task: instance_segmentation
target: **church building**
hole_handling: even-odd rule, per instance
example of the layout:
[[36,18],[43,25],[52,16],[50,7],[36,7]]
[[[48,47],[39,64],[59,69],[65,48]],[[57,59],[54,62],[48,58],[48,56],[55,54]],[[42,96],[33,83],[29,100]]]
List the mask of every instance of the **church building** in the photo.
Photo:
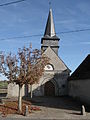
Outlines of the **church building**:
[[33,94],[36,96],[57,96],[66,95],[68,90],[67,87],[67,78],[68,78],[70,74],[70,70],[69,69],[65,64],[60,58],[58,55],[59,43],[59,39],[60,41],[59,36],[58,38],[55,31],[54,20],[53,22],[52,8],[51,10],[50,8],[49,13],[46,26],[44,35],[41,39],[41,49],[45,55],[49,58],[50,58],[50,59],[49,63],[45,66],[45,70],[44,74],[41,78],[39,84],[35,85],[33,85]]
[[[48,64],[46,65],[44,69],[45,69],[44,74],[41,78],[38,84],[36,84],[32,85],[33,95],[34,96],[58,96],[67,95],[68,91],[67,82],[67,80],[69,76],[71,71],[70,70],[61,59],[58,55],[59,43],[59,39],[60,41],[59,36],[58,38],[55,31],[54,20],[53,22],[52,8],[51,10],[50,8],[49,13],[46,26],[44,35],[41,39],[41,50],[44,52],[41,54],[45,54],[49,59],[50,57],[50,60]],[[13,84],[10,84],[8,87],[8,96],[18,96],[18,86]],[[27,95],[27,91],[24,90],[25,87],[23,87],[22,92],[22,96]],[[16,92],[15,90],[16,88]]]

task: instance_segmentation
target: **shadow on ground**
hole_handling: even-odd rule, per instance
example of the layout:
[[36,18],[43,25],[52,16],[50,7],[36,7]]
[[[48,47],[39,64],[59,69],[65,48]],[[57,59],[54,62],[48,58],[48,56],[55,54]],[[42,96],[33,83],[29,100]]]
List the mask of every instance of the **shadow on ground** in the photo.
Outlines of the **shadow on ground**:
[[47,107],[61,109],[73,110],[80,111],[81,107],[81,103],[72,99],[73,98],[67,97],[69,96],[65,96],[63,97],[34,97],[31,99],[28,97],[23,99],[25,99],[32,102],[33,105]]

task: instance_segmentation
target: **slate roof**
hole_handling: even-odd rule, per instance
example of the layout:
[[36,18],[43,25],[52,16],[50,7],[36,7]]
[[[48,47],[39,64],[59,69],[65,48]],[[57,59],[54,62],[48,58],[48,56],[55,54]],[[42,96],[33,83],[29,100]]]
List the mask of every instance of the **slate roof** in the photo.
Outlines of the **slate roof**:
[[49,13],[46,26],[44,36],[44,38],[50,38],[59,39],[56,35],[54,23],[53,19],[52,10],[51,8],[49,11]]
[[55,30],[55,28],[53,20],[52,9],[50,9],[49,12],[48,18],[45,31],[44,36],[48,35],[48,36],[52,37],[56,35]]
[[85,59],[79,66],[75,71],[76,72],[73,72],[71,76],[70,76],[68,80],[78,80],[83,79],[81,80],[90,79],[90,53]]

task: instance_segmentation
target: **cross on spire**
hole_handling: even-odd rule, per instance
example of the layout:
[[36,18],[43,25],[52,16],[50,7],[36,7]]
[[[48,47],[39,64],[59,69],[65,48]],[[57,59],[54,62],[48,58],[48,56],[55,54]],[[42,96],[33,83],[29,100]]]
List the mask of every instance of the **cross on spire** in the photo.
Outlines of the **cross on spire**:
[[49,9],[51,9],[51,0],[47,0],[49,1]]

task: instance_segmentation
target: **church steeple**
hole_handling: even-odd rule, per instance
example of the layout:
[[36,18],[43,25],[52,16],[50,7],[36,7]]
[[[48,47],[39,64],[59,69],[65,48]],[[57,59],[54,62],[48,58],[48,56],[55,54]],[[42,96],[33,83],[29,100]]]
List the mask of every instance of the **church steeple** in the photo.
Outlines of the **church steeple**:
[[55,30],[55,28],[53,20],[52,9],[50,9],[49,12],[48,18],[45,31],[44,36],[47,36],[52,37],[56,35]]
[[48,17],[46,26],[44,35],[41,40],[41,44],[42,44],[41,48],[44,52],[47,48],[47,47],[51,47],[58,56],[58,47],[59,49],[58,43],[60,39],[56,36],[55,28],[53,19],[52,10],[51,8],[50,8]]

